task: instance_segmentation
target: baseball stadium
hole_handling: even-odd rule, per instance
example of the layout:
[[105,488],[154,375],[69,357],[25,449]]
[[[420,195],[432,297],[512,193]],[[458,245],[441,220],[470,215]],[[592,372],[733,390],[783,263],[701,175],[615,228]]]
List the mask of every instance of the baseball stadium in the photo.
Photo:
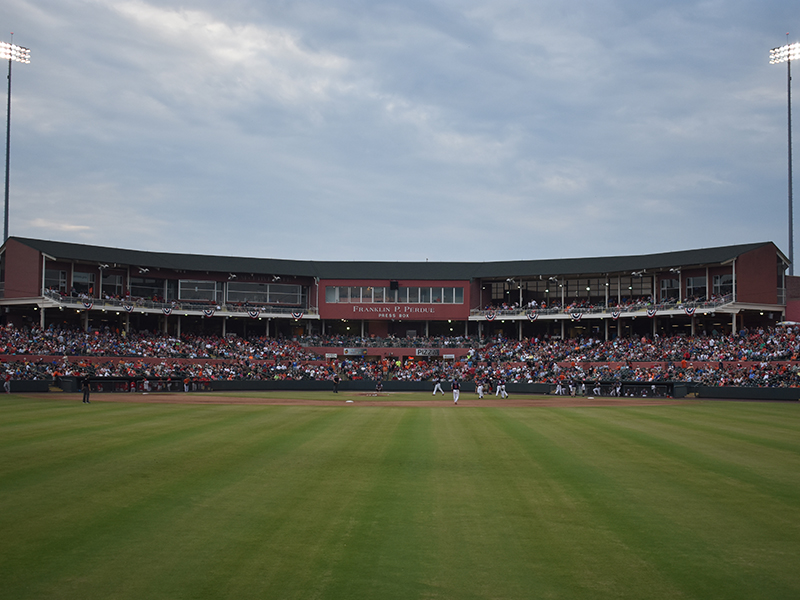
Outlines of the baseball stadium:
[[800,284],[786,273],[790,260],[771,242],[626,256],[492,262],[341,262],[165,253],[10,237],[0,250],[0,352],[6,392],[0,402],[0,522],[5,539],[0,555],[0,583],[7,598],[792,598],[800,595],[800,576],[791,564],[800,552],[800,403]]

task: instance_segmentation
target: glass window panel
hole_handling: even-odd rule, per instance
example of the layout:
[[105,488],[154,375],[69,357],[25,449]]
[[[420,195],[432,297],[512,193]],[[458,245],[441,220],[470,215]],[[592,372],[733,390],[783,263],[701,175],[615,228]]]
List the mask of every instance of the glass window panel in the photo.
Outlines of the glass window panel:
[[45,289],[53,289],[63,293],[67,293],[67,272],[64,270],[55,270],[47,269],[45,272]]
[[217,290],[217,282],[197,280],[179,280],[178,298],[182,300],[203,300],[216,302],[217,298],[216,292]]
[[459,304],[463,304],[464,300],[464,292],[463,288],[458,287],[460,288],[455,288],[454,301],[454,303]]
[[705,299],[706,293],[706,277],[687,277],[686,284],[686,288],[687,300],[695,299],[697,300],[701,300]]
[[87,294],[91,295],[94,293],[95,279],[95,273],[74,272],[73,275],[73,287],[76,292],[80,294]]
[[446,303],[451,304],[453,303],[454,293],[454,288],[444,288],[443,293],[443,302]]
[[[269,302],[269,287],[267,283],[247,282],[229,282],[227,285],[227,301],[234,303],[257,303],[262,304]],[[328,287],[325,294],[332,288]]]
[[419,303],[419,288],[415,287],[407,288],[408,296],[407,301],[410,303]]
[[114,296],[121,296],[123,292],[123,280],[122,275],[104,275],[102,278],[102,291],[103,295]]
[[373,301],[377,303],[378,302],[384,302],[385,289],[382,287],[373,288]]
[[302,287],[298,285],[284,284],[269,284],[269,290],[268,299],[269,303],[293,305],[300,305],[302,302]]
[[723,275],[715,275],[713,278],[713,293],[716,295],[724,296],[732,293],[733,278],[732,274],[725,274]]
[[338,303],[339,299],[338,298],[338,287],[334,286],[326,286],[325,293],[325,299],[326,303]]
[[151,299],[162,299],[164,288],[164,280],[151,278],[131,277],[131,288],[130,292],[132,297],[146,298]]
[[420,290],[420,294],[419,303],[431,303],[431,288],[427,287],[421,287]]

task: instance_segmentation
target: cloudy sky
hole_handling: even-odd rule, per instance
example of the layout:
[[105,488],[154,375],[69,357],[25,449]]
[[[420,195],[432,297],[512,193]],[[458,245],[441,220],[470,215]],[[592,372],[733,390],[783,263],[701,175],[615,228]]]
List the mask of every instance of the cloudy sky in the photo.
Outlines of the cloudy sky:
[[560,0],[425,1],[335,0],[4,0],[0,9],[0,39],[31,48],[31,64],[13,66],[10,235],[148,250],[295,259],[481,261],[638,254],[772,240],[788,254],[786,65],[769,65],[769,48],[800,40],[800,10],[787,0],[673,0],[663,3],[622,0],[567,2]]

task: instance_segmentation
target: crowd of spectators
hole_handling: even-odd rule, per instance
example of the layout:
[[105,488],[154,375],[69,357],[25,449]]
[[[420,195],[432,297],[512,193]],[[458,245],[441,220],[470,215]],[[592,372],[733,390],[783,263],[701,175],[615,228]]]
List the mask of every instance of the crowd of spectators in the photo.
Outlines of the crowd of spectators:
[[[0,355],[5,373],[13,379],[49,379],[60,376],[189,379],[193,381],[234,380],[330,380],[336,373],[345,380],[420,381],[447,379],[559,384],[576,381],[635,382],[687,381],[713,386],[800,387],[800,329],[792,326],[743,330],[733,335],[623,338],[607,341],[591,338],[562,340],[553,338],[516,340],[497,338],[481,341],[471,337],[393,338],[326,336],[308,336],[290,340],[265,337],[242,338],[235,336],[177,336],[148,332],[128,333],[108,330],[90,332],[52,327],[47,329],[0,327]],[[341,357],[326,361],[324,348],[343,347],[452,347],[469,348],[467,355],[453,362],[438,359]]]
[[623,312],[637,311],[659,306],[663,308],[674,308],[678,306],[693,306],[699,304],[707,304],[716,305],[730,301],[730,296],[725,296],[714,294],[707,298],[696,296],[685,298],[679,303],[677,298],[667,298],[655,303],[652,296],[628,297],[617,298],[610,296],[607,303],[603,299],[576,298],[562,302],[556,298],[549,301],[545,300],[539,301],[535,299],[523,304],[515,301],[486,304],[482,309],[486,312],[498,312],[541,311],[549,313],[560,312],[568,313],[575,312],[592,312],[618,309]]

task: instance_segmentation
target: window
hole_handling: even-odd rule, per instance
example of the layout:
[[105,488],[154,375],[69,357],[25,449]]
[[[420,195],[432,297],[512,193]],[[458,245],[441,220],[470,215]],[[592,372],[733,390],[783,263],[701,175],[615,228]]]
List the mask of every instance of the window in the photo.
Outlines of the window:
[[706,294],[706,277],[687,277],[686,282],[686,300],[705,300]]
[[102,294],[110,296],[122,296],[123,292],[123,275],[111,275],[103,275],[101,280],[102,284]]
[[[460,287],[426,287],[422,288],[414,287],[407,288],[403,287],[396,291],[386,287],[370,287],[326,286],[325,291],[325,303],[368,303],[391,302],[414,303],[433,303],[464,304],[464,289]],[[299,295],[303,292],[299,286],[285,286],[289,287],[296,287]],[[229,284],[229,297],[233,285]],[[270,291],[275,286],[270,285]],[[270,293],[271,299],[274,294]]]
[[672,299],[677,300],[679,295],[679,279],[662,279],[660,282],[660,300],[663,302]]
[[74,272],[73,275],[73,282],[72,286],[78,294],[82,294],[93,295],[95,291],[95,273]]
[[152,278],[131,277],[131,288],[130,293],[132,297],[137,297],[153,299],[155,298],[162,299],[164,292],[164,280]]
[[230,282],[227,288],[227,301],[234,303],[268,303],[268,284],[262,283]]
[[299,285],[287,284],[269,284],[268,302],[271,304],[281,304],[295,306],[302,306],[304,302],[303,288]]
[[190,280],[179,280],[178,297],[181,300],[188,300],[217,302],[221,297],[221,290],[222,284],[214,281]]
[[713,294],[719,296],[724,296],[732,294],[733,286],[733,278],[732,274],[726,274],[722,275],[713,275]]
[[326,286],[325,293],[325,299],[326,303],[339,303],[339,292],[340,288],[336,286]]
[[46,269],[45,274],[45,289],[53,289],[63,293],[67,293],[67,272],[64,270],[56,270]]

